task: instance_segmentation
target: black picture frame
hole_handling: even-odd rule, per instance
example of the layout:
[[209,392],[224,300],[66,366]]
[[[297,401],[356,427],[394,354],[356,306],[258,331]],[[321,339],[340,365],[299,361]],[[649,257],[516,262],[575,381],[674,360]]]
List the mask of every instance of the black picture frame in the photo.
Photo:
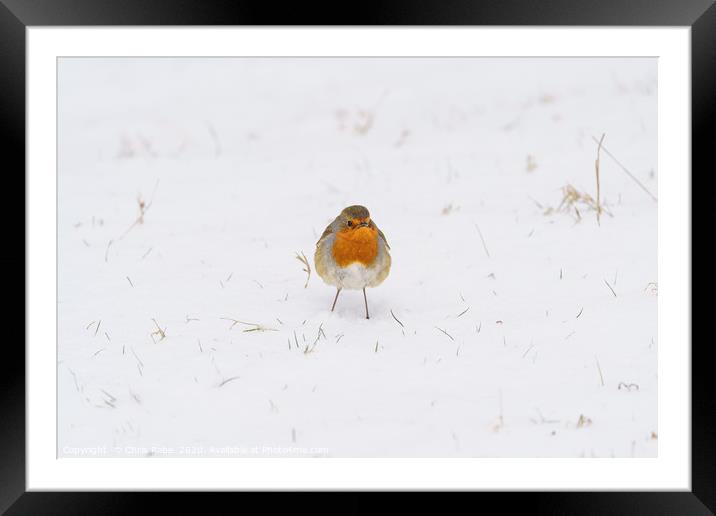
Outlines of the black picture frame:
[[[692,168],[713,169],[713,159],[706,163],[713,146],[710,131],[716,109],[716,7],[713,0],[602,0],[598,1],[572,0],[435,1],[399,1],[362,4],[307,5],[302,2],[279,7],[270,3],[223,0],[0,0],[0,113],[4,128],[0,145],[6,166],[3,178],[6,189],[3,205],[6,236],[15,237],[0,258],[10,281],[20,281],[19,269],[26,271],[26,246],[19,252],[14,242],[25,239],[25,225],[20,226],[18,214],[24,213],[25,191],[24,174],[18,173],[25,168],[25,28],[30,26],[205,25],[455,25],[690,26],[692,49]],[[671,343],[667,345],[692,345],[692,490],[688,492],[545,492],[497,494],[479,493],[480,497],[498,503],[502,512],[523,508],[531,513],[572,514],[714,514],[716,510],[716,447],[710,418],[716,411],[713,384],[709,381],[714,366],[705,358],[710,341]],[[4,354],[5,371],[0,376],[2,407],[0,414],[0,511],[9,514],[124,514],[148,508],[149,498],[168,504],[167,494],[131,493],[75,493],[25,492],[25,354],[19,341],[26,328],[6,315]],[[343,512],[368,511],[383,505],[381,493],[355,494],[340,502]],[[218,500],[204,494],[174,496],[184,510],[205,511]],[[422,510],[446,510],[444,502],[415,496]],[[299,493],[281,496],[295,507]],[[8,304],[19,311],[21,303],[13,295]],[[227,493],[218,495],[221,500],[235,495]],[[321,509],[310,503],[311,511]]]

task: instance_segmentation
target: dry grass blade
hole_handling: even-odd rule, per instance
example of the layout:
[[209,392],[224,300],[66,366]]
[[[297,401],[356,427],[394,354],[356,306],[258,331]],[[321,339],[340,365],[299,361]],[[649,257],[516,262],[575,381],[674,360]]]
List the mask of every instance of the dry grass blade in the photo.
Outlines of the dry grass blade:
[[307,278],[305,283],[304,288],[307,288],[310,278],[311,272],[311,268],[308,260],[303,252],[300,253],[296,252],[294,257],[301,262],[305,267],[303,271],[307,273]]
[[[657,197],[652,194],[646,187],[643,183],[642,183],[620,162],[609,152],[607,148],[602,146],[602,148],[607,155],[619,166],[621,170],[631,178],[654,202],[658,202]],[[600,143],[593,135],[592,138],[596,143]]]
[[130,347],[130,350],[134,356],[137,361],[137,365],[143,368],[144,366],[143,362],[142,361],[138,356],[133,348],[134,347]]
[[485,240],[481,231],[477,223],[474,223],[480,238],[485,252],[488,258],[490,258],[490,254],[487,247]]
[[273,328],[266,327],[260,324],[241,321],[231,318],[223,317],[220,319],[231,321],[232,323],[229,328],[230,331],[235,325],[240,324],[248,326],[251,326],[251,328],[244,329],[243,332],[250,332],[261,331],[259,332],[268,331],[280,331]]
[[315,349],[316,346],[318,342],[318,338],[312,345],[306,344],[305,349],[304,347],[303,354],[306,355],[312,353]]
[[390,312],[395,321],[403,328],[404,328],[404,324],[397,318],[391,308]]
[[139,213],[136,219],[130,226],[119,238],[120,241],[136,226],[144,223],[144,217],[153,203],[154,196],[156,192],[159,182],[159,180],[157,180],[150,200],[147,204],[140,194],[137,197],[137,202],[139,210]]
[[561,202],[557,209],[559,211],[571,211],[573,206],[576,210],[576,205],[581,204],[591,209],[597,210],[597,204],[593,197],[586,193],[581,192],[572,185],[568,183],[562,189],[562,195],[563,197]]
[[150,338],[151,337],[153,342],[157,342],[154,338],[155,334],[159,337],[159,341],[165,340],[166,336],[166,326],[163,330],[155,319],[153,317],[152,320],[154,323],[157,329],[150,334]]
[[239,376],[234,376],[223,380],[218,386],[218,387],[222,387],[228,383],[232,381],[236,380],[240,378]]
[[584,210],[592,210],[612,216],[614,215],[608,210],[604,204],[600,204],[588,193],[580,191],[575,187],[569,183],[562,187],[562,199],[556,210],[552,208],[545,210],[544,215],[550,215],[556,211],[575,215],[577,222],[581,221],[582,217],[579,209],[580,205]]
[[596,202],[596,208],[597,220],[599,226],[600,224],[600,217],[602,209],[600,201],[600,153],[605,134],[603,133],[599,141],[597,152],[597,156],[595,162],[596,186],[596,193],[597,197]]
[[271,328],[262,326],[262,325],[257,324],[250,328],[244,329],[243,332],[252,332],[259,331],[257,332],[274,331],[280,331],[277,329]]
[[453,341],[454,341],[454,338],[447,332],[443,329],[436,326],[434,327],[444,334],[448,337]]
[[[319,326],[316,338],[313,343],[311,350],[311,351],[315,348],[322,335],[327,341],[327,338],[324,331],[322,327],[323,323],[322,322]],[[289,339],[289,343],[290,345],[290,341]]]
[[610,284],[604,278],[604,282],[608,287],[611,292],[614,296],[615,297],[617,297],[617,295],[616,293]]
[[580,415],[576,425],[577,428],[581,428],[592,425],[592,420],[581,413]]
[[105,252],[104,260],[106,264],[108,261],[108,255],[110,248],[113,243],[113,240],[109,240]]
[[597,368],[599,373],[600,381],[602,388],[604,385],[604,380],[600,364],[597,357],[595,355],[595,360]]
[[107,396],[110,402],[114,402],[118,399],[103,389],[100,388],[99,390]]
[[525,358],[527,354],[528,354],[530,350],[534,348],[534,344],[531,344],[522,355],[522,358]]

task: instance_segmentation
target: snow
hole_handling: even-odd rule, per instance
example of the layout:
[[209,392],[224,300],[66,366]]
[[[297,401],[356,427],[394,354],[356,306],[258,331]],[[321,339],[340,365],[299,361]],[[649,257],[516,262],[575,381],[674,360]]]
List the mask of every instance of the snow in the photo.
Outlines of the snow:
[[[656,59],[524,59],[100,59],[74,58],[59,61],[58,278],[58,455],[153,456],[506,457],[653,457],[657,455],[657,204],[602,151],[599,188],[612,216],[579,206],[580,214],[557,211],[565,184],[595,197],[596,138],[605,132],[604,147],[656,195]],[[367,292],[371,319],[365,320],[362,292],[343,291],[334,313],[329,312],[335,291],[313,272],[308,283],[295,253],[305,253],[312,266],[315,242],[340,209],[351,204],[365,204],[391,246],[392,270],[384,284]],[[143,222],[137,224],[139,195],[145,202]]]

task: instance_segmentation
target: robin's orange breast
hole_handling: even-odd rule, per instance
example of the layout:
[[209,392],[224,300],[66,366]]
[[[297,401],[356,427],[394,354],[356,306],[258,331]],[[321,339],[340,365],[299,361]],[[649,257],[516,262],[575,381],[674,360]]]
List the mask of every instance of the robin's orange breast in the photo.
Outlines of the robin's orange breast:
[[332,251],[332,255],[337,265],[341,267],[346,267],[356,262],[369,266],[374,262],[378,254],[378,233],[376,229],[371,227],[361,227],[355,229],[347,228],[337,232]]

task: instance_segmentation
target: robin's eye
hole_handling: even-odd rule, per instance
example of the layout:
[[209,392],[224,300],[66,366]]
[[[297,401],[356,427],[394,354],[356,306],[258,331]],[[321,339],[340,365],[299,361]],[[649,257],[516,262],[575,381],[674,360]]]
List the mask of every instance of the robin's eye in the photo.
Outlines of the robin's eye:
[[353,222],[349,220],[347,223],[347,224],[350,228],[353,224]]

